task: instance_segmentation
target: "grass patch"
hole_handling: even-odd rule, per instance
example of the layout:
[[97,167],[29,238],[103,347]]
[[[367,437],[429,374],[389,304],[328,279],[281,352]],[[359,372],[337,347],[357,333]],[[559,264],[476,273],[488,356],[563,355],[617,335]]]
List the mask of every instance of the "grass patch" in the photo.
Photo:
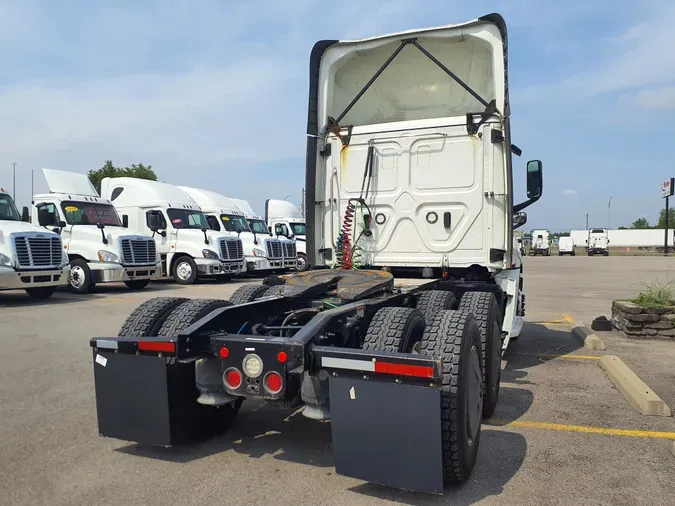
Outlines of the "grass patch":
[[648,283],[642,282],[643,289],[638,294],[634,301],[634,303],[642,307],[649,308],[659,308],[675,306],[675,281],[671,281],[664,283],[657,281]]

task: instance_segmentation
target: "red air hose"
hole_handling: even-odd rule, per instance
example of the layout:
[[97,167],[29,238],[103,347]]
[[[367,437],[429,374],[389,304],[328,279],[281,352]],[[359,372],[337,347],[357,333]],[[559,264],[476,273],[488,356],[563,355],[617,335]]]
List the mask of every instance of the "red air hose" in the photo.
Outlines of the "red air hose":
[[350,201],[347,205],[343,222],[342,233],[342,268],[345,270],[351,270],[353,266],[352,259],[352,252],[351,237],[353,222],[355,211],[355,204]]

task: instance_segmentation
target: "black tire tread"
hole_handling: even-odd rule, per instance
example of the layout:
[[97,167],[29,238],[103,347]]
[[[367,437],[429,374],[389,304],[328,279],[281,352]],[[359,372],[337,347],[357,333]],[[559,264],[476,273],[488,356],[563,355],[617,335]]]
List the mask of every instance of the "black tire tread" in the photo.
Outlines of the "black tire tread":
[[118,334],[119,337],[142,337],[155,335],[170,312],[177,306],[188,300],[187,298],[169,297],[158,297],[147,300],[136,308],[125,321]]
[[173,310],[165,320],[158,332],[158,336],[175,336],[187,328],[201,318],[215,309],[226,306],[231,305],[229,301],[218,299],[189,299],[173,309]]
[[385,307],[378,310],[369,324],[368,330],[364,338],[362,349],[366,350],[386,352],[399,352],[401,348],[406,327],[415,319],[421,318],[425,318],[417,309],[402,307]]
[[267,287],[266,290],[256,297],[256,299],[263,298],[261,297],[279,296],[283,294],[284,289],[284,285],[277,285],[275,286]]
[[261,294],[270,288],[269,286],[261,284],[248,284],[238,288],[229,299],[230,303],[234,305],[242,304],[250,302],[261,296]]
[[452,292],[439,290],[430,290],[421,292],[417,299],[417,308],[424,316],[427,323],[428,324],[432,322],[434,317],[439,311],[456,309],[458,305],[458,301]]
[[[474,317],[469,311],[460,309],[440,311],[434,318],[433,322],[426,328],[421,345],[421,354],[443,359],[443,375],[441,389],[441,412],[442,452],[445,484],[461,484],[468,479],[472,469],[462,469],[458,437],[459,406],[460,364],[461,351],[464,338],[472,332],[479,332]],[[480,435],[480,428],[473,446],[473,451],[477,454]],[[473,331],[470,326],[476,327]]]

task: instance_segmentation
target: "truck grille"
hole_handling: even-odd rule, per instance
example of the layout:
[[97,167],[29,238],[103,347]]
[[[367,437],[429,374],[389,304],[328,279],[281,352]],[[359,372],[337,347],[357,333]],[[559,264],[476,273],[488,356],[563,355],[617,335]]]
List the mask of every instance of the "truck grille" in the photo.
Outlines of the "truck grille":
[[267,240],[266,243],[267,254],[268,258],[283,258],[282,249],[282,244],[280,241],[272,239],[273,240]]
[[62,243],[60,237],[43,237],[15,236],[13,240],[17,257],[17,261],[18,267],[25,268],[57,268],[61,265],[63,254]]
[[154,239],[121,239],[122,263],[125,265],[147,265],[156,263],[156,245]]
[[231,239],[220,239],[220,255],[223,260],[243,260],[244,257],[242,240],[233,238]]
[[283,248],[284,258],[295,258],[297,255],[296,248],[296,244],[291,242],[284,242],[283,244]]

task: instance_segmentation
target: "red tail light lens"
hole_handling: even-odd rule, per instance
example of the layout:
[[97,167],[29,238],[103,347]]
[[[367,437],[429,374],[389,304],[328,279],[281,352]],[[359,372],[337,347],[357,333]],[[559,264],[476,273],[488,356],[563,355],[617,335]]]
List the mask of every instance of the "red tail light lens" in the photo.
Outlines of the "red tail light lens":
[[266,390],[271,394],[278,394],[282,389],[283,385],[283,381],[281,376],[276,372],[273,371],[266,374],[264,378],[264,385]]
[[284,351],[280,351],[277,356],[277,358],[280,363],[284,363],[286,362],[288,358],[286,353]]
[[219,353],[220,357],[224,359],[228,357],[229,356],[229,352],[228,348],[224,347],[220,349]]
[[234,368],[230,368],[225,371],[224,376],[224,382],[227,387],[234,390],[240,387],[242,383],[242,373],[238,369]]

